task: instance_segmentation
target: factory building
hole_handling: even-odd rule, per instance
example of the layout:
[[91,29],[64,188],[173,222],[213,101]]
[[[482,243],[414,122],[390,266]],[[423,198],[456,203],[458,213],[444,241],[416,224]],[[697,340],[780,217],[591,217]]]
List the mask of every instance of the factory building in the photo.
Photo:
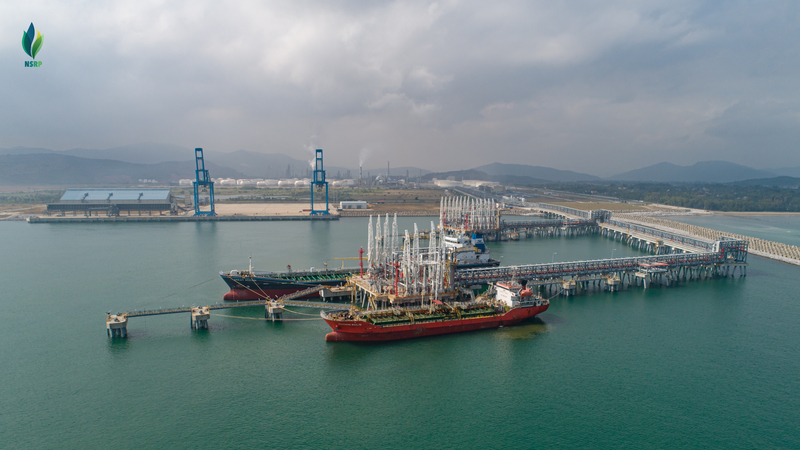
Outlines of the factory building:
[[104,214],[109,216],[130,215],[134,214],[141,215],[145,214],[150,215],[154,213],[163,214],[177,214],[178,208],[175,197],[171,193],[169,189],[144,189],[140,188],[130,189],[68,189],[58,203],[47,204],[47,214],[66,215],[70,212],[72,215],[83,214],[87,216]]
[[339,209],[343,210],[352,209],[368,209],[368,203],[365,201],[340,201]]

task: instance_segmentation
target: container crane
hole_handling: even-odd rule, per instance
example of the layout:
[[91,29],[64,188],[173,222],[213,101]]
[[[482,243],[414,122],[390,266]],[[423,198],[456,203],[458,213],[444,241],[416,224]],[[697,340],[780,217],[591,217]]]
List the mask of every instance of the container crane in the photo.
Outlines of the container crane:
[[[323,149],[316,149],[315,169],[313,172],[313,180],[311,184],[311,215],[329,215],[328,183],[325,179],[325,172],[323,169]],[[315,191],[321,192],[324,187],[325,194],[325,209],[315,209],[314,197]]]
[[[196,180],[193,184],[194,203],[195,211],[195,216],[200,216],[204,215],[211,216],[215,216],[214,195],[214,182],[210,179],[208,171],[204,168],[203,148],[195,148],[196,166]],[[204,211],[200,210],[199,188],[202,186],[204,192],[208,189],[209,197],[210,210]]]

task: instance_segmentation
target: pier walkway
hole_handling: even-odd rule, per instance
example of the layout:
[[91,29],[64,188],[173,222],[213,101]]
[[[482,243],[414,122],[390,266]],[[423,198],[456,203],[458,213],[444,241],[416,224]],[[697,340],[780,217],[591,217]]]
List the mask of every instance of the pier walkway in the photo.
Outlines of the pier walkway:
[[643,249],[649,250],[657,254],[674,253],[678,250],[685,252],[706,252],[714,250],[715,241],[699,237],[693,237],[657,229],[637,224],[610,219],[599,224],[602,235],[620,240],[625,243]]
[[271,318],[275,320],[282,320],[282,314],[285,306],[291,306],[324,309],[341,309],[343,304],[294,300],[327,288],[328,286],[318,285],[274,299],[261,300],[227,303],[196,307],[197,306],[143,310],[135,310],[124,313],[107,315],[106,323],[109,336],[118,337],[127,337],[127,323],[130,318],[185,313],[190,314],[190,323],[193,328],[207,328],[207,321],[210,315],[211,311],[229,309],[260,306],[265,307],[265,318]]
[[596,226],[596,222],[592,220],[582,219],[564,219],[562,220],[515,221],[501,221],[501,229],[531,229],[557,227],[562,227],[566,226],[579,227]]
[[637,273],[644,274],[663,273],[673,276],[699,275],[698,271],[704,271],[710,274],[733,274],[738,267],[745,273],[747,253],[747,241],[729,239],[719,241],[719,250],[715,252],[688,253],[607,259],[554,263],[548,263],[462,270],[454,271],[452,278],[453,284],[461,286],[477,285],[508,280],[526,280],[536,285],[556,284],[571,280],[580,281],[578,277],[619,277],[626,274]]
[[533,203],[526,207],[552,217],[560,217],[565,219],[582,220],[594,222],[607,220],[610,216],[611,212],[604,210],[580,210],[560,205],[556,205],[543,203]]
[[[178,308],[167,308],[150,310],[132,311],[124,314],[129,318],[180,313],[190,313],[193,307],[180,307]],[[232,309],[246,307],[265,306],[276,300],[258,300],[256,301],[250,301],[238,302],[227,304],[218,304],[206,306],[211,311],[215,310]],[[297,301],[286,300],[278,300],[276,301],[286,306],[291,306],[315,308],[328,309],[334,309],[341,308],[342,304],[334,304],[323,302]]]

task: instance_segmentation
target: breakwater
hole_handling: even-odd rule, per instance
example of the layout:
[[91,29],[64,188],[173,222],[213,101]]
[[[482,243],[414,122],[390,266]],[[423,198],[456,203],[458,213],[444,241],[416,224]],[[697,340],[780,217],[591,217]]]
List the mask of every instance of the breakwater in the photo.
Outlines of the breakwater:
[[707,228],[655,217],[628,213],[630,214],[614,214],[614,218],[618,218],[627,221],[656,226],[670,231],[686,233],[708,239],[717,240],[725,236],[749,241],[749,252],[756,255],[785,262],[796,265],[800,265],[800,247],[739,234],[729,233]]

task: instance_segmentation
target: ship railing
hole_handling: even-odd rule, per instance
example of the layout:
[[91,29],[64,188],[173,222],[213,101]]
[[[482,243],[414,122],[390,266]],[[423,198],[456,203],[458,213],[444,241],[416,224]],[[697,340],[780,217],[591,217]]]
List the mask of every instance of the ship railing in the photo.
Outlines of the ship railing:
[[[268,271],[254,271],[252,272],[254,276],[263,277],[268,277],[284,275],[299,276],[311,276],[323,274],[350,274],[361,269],[358,267],[346,267],[344,268],[338,267],[336,268],[321,269],[312,271],[305,270],[301,271],[282,272]],[[240,274],[243,272],[239,270]]]

